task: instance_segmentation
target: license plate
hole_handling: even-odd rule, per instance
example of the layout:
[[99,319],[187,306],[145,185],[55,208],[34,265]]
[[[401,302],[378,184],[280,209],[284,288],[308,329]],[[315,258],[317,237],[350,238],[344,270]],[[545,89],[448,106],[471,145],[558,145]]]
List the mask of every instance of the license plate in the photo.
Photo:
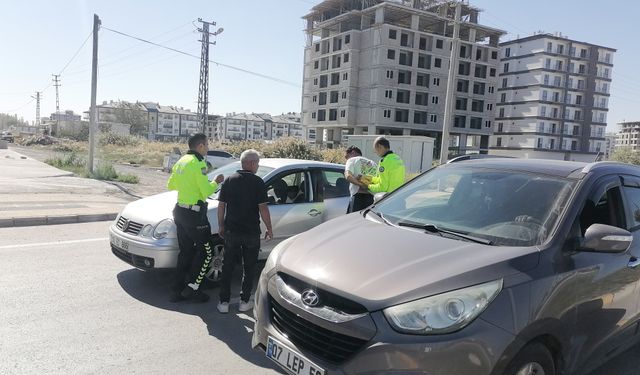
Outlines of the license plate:
[[123,240],[119,238],[112,235],[111,238],[111,243],[116,247],[124,250],[128,250],[129,244],[126,240]]
[[266,356],[277,363],[282,367],[292,374],[299,375],[324,375],[326,371],[303,356],[290,349],[271,337],[269,337],[267,345]]

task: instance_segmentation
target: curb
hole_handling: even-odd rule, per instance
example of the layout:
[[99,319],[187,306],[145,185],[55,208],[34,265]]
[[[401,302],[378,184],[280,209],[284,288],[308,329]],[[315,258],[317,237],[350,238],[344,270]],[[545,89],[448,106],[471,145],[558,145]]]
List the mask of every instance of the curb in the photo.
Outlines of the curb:
[[107,213],[105,214],[91,214],[69,215],[52,216],[30,217],[0,219],[0,228],[15,227],[40,226],[45,225],[52,225],[95,222],[113,220],[117,217],[118,213]]

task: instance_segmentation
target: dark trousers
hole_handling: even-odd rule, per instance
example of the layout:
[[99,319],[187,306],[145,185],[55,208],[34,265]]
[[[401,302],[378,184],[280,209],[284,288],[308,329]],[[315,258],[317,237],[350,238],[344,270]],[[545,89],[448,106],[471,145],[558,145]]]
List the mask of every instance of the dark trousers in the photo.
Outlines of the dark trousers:
[[351,197],[347,213],[357,212],[368,207],[374,203],[374,199],[373,195],[366,193],[357,193]]
[[189,286],[197,291],[203,281],[212,259],[212,247],[210,242],[211,234],[210,224],[206,215],[206,205],[204,205],[199,212],[176,206],[173,211],[174,221],[177,228],[177,235],[180,251],[178,257],[177,269],[174,287],[174,291],[178,292],[182,290],[185,286]]
[[228,231],[224,233],[225,246],[220,288],[220,302],[229,302],[230,298],[230,294],[231,282],[235,265],[238,260],[242,260],[243,273],[241,297],[241,301],[248,302],[251,295],[260,245],[260,234],[233,233]]

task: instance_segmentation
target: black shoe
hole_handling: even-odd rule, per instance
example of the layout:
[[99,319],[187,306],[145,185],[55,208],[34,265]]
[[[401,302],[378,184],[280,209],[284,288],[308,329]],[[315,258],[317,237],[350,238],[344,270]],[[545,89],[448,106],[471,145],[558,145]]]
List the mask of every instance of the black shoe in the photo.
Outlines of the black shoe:
[[174,292],[176,291],[172,292],[169,300],[171,303],[175,303],[180,302],[185,300],[185,299],[181,294],[180,292]]
[[204,303],[208,302],[210,298],[208,294],[201,292],[196,292],[192,298],[190,299],[193,301],[199,303]]
[[196,302],[203,303],[208,301],[210,297],[206,294],[202,292],[194,290],[191,287],[187,286],[181,291],[180,295],[183,299],[187,299]]

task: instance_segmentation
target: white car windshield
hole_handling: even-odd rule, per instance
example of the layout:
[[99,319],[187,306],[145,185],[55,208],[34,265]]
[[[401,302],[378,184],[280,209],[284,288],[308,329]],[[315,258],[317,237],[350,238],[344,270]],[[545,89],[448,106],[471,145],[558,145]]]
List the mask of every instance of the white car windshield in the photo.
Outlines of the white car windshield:
[[551,176],[477,168],[438,168],[420,177],[377,205],[373,209],[391,224],[418,229],[422,228],[427,232],[458,239],[457,233],[473,239],[480,239],[488,244],[500,246],[534,246],[544,242],[555,226],[562,211],[568,202],[574,185],[572,181]]

